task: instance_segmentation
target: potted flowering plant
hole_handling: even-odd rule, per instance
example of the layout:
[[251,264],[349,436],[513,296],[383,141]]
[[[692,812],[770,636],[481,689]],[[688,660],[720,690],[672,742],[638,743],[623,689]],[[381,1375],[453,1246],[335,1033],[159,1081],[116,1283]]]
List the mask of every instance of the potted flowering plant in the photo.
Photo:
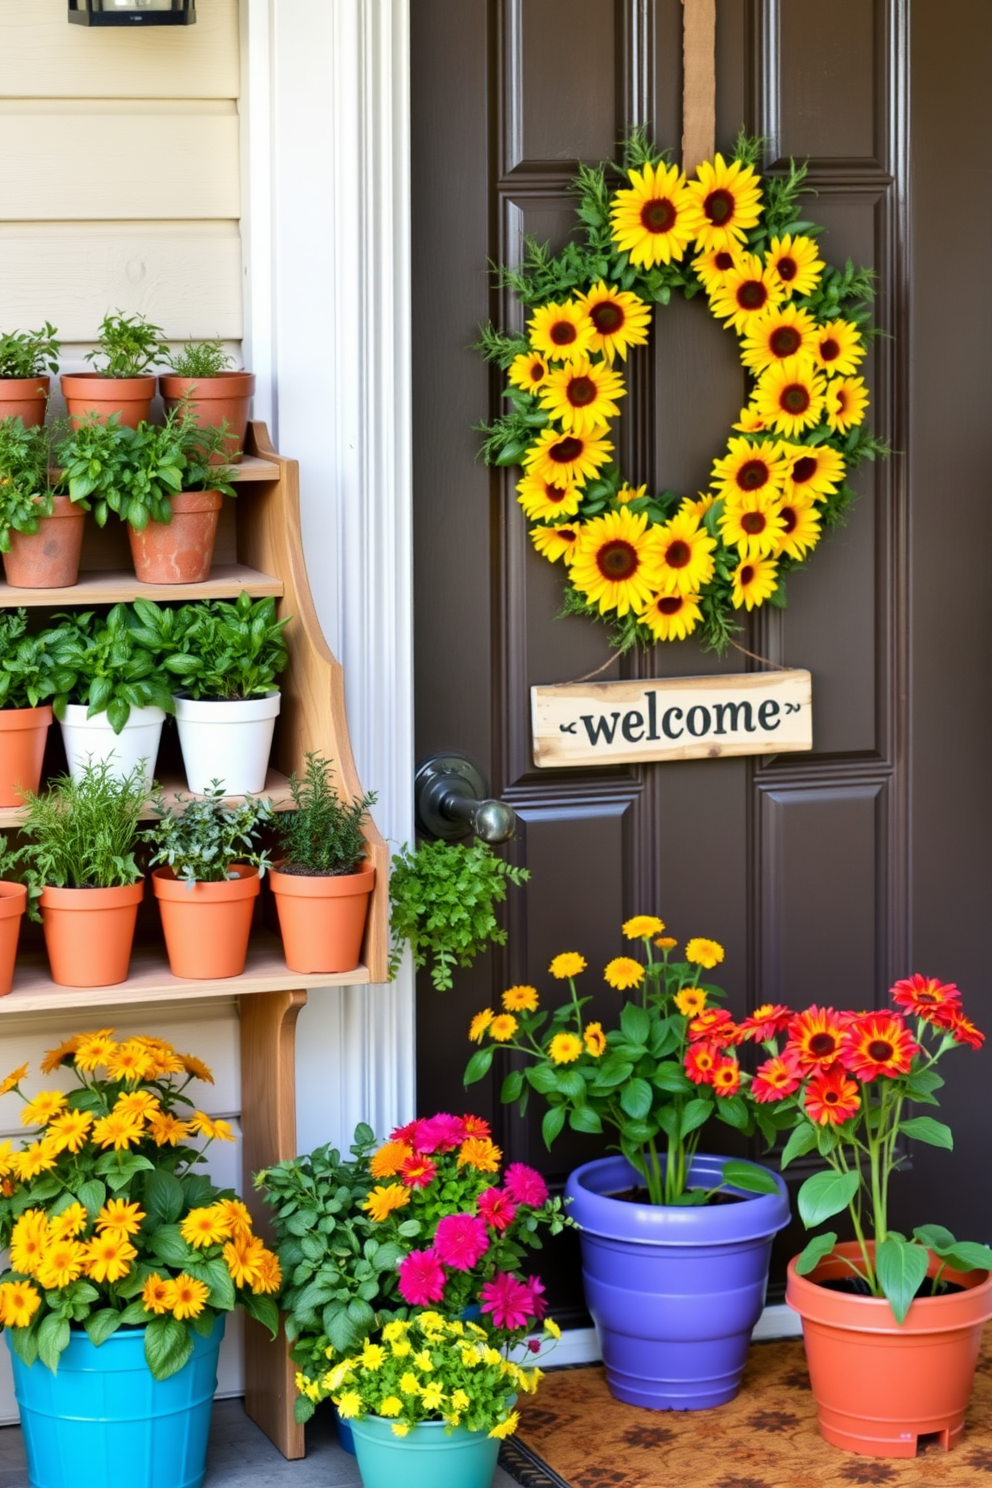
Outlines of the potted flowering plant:
[[920,1434],[938,1434],[946,1451],[961,1434],[984,1322],[992,1316],[992,1252],[987,1245],[959,1241],[941,1224],[917,1225],[909,1236],[890,1227],[890,1177],[905,1161],[906,1141],[952,1149],[951,1129],[928,1114],[907,1114],[915,1107],[934,1107],[943,1081],[936,1064],[958,1046],[980,1047],[984,1037],[964,1013],[958,988],[918,974],[897,982],[890,992],[897,1009],[856,1013],[811,1006],[768,1035],[765,1059],[750,1086],[754,1097],[786,1114],[791,1131],[782,1156],[782,1168],[801,1155],[816,1154],[825,1166],[804,1181],[797,1196],[800,1215],[808,1229],[846,1211],[855,1239],[840,1242],[835,1230],[817,1234],[789,1267],[787,1299],[803,1318],[805,1342],[822,1435],[833,1444],[860,1453],[894,1457],[915,1456]]
[[21,1088],[29,1069],[24,1064],[0,1083],[0,1094],[16,1093],[24,1103],[21,1121],[36,1129],[20,1151],[5,1142],[0,1157],[0,1245],[9,1246],[10,1262],[0,1281],[0,1320],[10,1349],[31,1482],[49,1488],[77,1488],[82,1462],[90,1488],[112,1488],[125,1461],[130,1488],[152,1488],[153,1482],[199,1483],[202,1479],[217,1359],[226,1314],[239,1304],[274,1332],[278,1317],[272,1295],[281,1285],[279,1262],[253,1233],[249,1212],[237,1198],[197,1171],[212,1140],[233,1141],[231,1127],[199,1110],[190,1095],[190,1082],[213,1080],[206,1065],[157,1038],[138,1036],[116,1041],[111,1030],[77,1034],[44,1055],[42,1073],[72,1072],[74,1088],[42,1090],[28,1099]]
[[[719,943],[699,936],[688,941],[683,961],[670,959],[676,943],[656,916],[640,915],[624,923],[624,935],[643,947],[643,958],[614,957],[603,973],[610,987],[627,994],[614,1029],[586,1019],[575,980],[587,967],[581,954],[566,951],[551,962],[551,976],[569,986],[569,998],[551,1012],[541,1008],[537,988],[517,985],[504,992],[502,1012],[486,1009],[473,1018],[469,1037],[482,1045],[466,1067],[466,1084],[484,1077],[500,1049],[514,1052],[524,1064],[503,1079],[502,1100],[525,1106],[532,1091],[547,1102],[542,1131],[549,1147],[566,1124],[581,1132],[615,1131],[621,1155],[594,1160],[572,1172],[565,1191],[580,1229],[587,1305],[598,1325],[609,1387],[618,1398],[650,1408],[699,1409],[729,1401],[738,1390],[751,1332],[763,1307],[772,1239],[790,1218],[783,1179],[758,1164],[699,1153],[702,1130],[713,1117],[743,1134],[759,1129],[773,1141],[778,1123],[752,1101],[734,1047],[759,1029],[752,1019],[738,1027],[718,1003],[725,993],[700,977],[724,959]],[[719,1295],[715,1298],[712,1266],[719,1267]]]

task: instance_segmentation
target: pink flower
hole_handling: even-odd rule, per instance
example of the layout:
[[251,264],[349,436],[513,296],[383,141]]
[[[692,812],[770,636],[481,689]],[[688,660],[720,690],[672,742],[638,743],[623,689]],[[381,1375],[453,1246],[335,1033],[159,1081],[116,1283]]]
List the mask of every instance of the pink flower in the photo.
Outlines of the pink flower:
[[392,1142],[403,1142],[412,1146],[413,1136],[418,1123],[415,1119],[403,1126],[395,1128],[391,1133],[389,1140]]
[[547,1302],[544,1297],[545,1288],[539,1277],[530,1276],[525,1279],[524,1284],[531,1294],[534,1317],[539,1321],[543,1318],[547,1310]]
[[433,1250],[410,1251],[399,1264],[399,1291],[404,1298],[411,1306],[425,1306],[442,1300],[446,1282],[445,1273],[438,1257]]
[[509,1273],[498,1273],[492,1281],[483,1285],[480,1290],[481,1312],[491,1314],[495,1327],[513,1330],[525,1326],[534,1316],[535,1299],[530,1287]]
[[434,1251],[445,1265],[460,1271],[471,1271],[489,1247],[489,1238],[484,1220],[476,1216],[461,1213],[445,1216],[438,1222],[434,1239]]
[[478,1207],[479,1213],[488,1225],[499,1232],[505,1231],[512,1224],[517,1212],[517,1206],[505,1191],[492,1187],[484,1190],[478,1195]]
[[402,1164],[399,1175],[402,1183],[409,1188],[424,1188],[430,1185],[436,1175],[437,1170],[435,1162],[429,1157],[419,1155],[415,1155],[405,1159]]
[[446,1113],[440,1113],[432,1117],[419,1120],[415,1125],[412,1141],[415,1150],[421,1153],[429,1153],[452,1150],[459,1146],[464,1139],[464,1123],[462,1119]]
[[541,1339],[532,1337],[526,1340],[527,1347],[530,1352],[536,1354],[540,1353],[542,1346]]
[[504,1186],[511,1199],[517,1203],[537,1208],[542,1206],[548,1199],[548,1188],[542,1176],[533,1168],[521,1163],[513,1163],[507,1167],[504,1179]]

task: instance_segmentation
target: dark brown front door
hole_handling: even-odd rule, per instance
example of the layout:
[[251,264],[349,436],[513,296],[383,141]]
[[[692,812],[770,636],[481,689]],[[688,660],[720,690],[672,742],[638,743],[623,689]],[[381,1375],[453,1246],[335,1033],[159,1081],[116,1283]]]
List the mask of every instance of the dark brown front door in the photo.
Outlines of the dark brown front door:
[[[898,451],[888,464],[861,467],[857,508],[790,586],[788,611],[764,614],[741,639],[751,651],[813,672],[814,754],[553,772],[534,769],[529,748],[528,687],[582,677],[608,658],[605,632],[580,619],[557,620],[561,579],[530,547],[509,474],[482,466],[472,425],[497,410],[500,389],[469,348],[482,321],[511,324],[517,309],[493,289],[486,263],[519,261],[523,233],[561,245],[575,222],[568,187],[577,160],[609,159],[632,123],[648,120],[657,145],[678,151],[681,129],[681,6],[678,0],[421,0],[412,4],[417,753],[456,748],[474,756],[521,819],[512,855],[532,870],[527,892],[511,891],[508,949],[458,977],[452,995],[419,989],[419,1108],[470,1108],[493,1117],[504,1148],[556,1177],[595,1153],[594,1139],[567,1133],[545,1154],[536,1123],[500,1109],[496,1079],[462,1092],[468,1018],[516,980],[542,983],[552,954],[577,948],[595,969],[621,950],[620,920],[636,912],[660,913],[676,936],[711,935],[728,948],[722,977],[737,1015],[763,1001],[881,1004],[892,979],[917,969],[959,981],[979,1022],[989,1009],[984,931],[989,889],[990,588],[986,576],[992,297],[987,292],[992,197],[986,191],[992,10],[983,0],[917,1],[898,0],[717,0],[717,145],[727,151],[740,125],[768,140],[768,167],[807,157],[826,257],[874,265],[879,275],[878,340],[868,366],[877,432]],[[624,472],[659,489],[700,490],[742,403],[743,381],[734,346],[697,301],[659,313],[650,353],[641,357],[620,438]],[[986,1054],[959,1054],[947,1106],[966,1157],[915,1151],[902,1191],[914,1223],[937,1219],[973,1239],[992,1239],[989,1185],[963,1181],[962,1162],[986,1161],[990,1081]],[[687,641],[614,666],[603,675],[685,675],[749,666],[737,651],[719,660]],[[615,995],[600,982],[597,1003],[608,1015]],[[557,1284],[577,1300],[566,1263]]]

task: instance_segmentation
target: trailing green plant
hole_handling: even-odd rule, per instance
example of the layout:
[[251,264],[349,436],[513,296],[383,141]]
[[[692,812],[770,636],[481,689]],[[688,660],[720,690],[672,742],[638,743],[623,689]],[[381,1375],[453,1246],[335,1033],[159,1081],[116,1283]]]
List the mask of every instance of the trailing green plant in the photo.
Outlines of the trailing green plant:
[[28,534],[37,532],[42,519],[51,515],[54,508],[52,484],[49,477],[49,436],[44,426],[27,428],[18,416],[0,420],[0,552],[8,553],[11,547],[10,530]]
[[102,321],[96,349],[84,358],[94,364],[102,361],[103,365],[98,368],[102,376],[109,378],[134,378],[147,375],[154,364],[159,353],[163,331],[140,315],[128,316],[119,310],[107,314]]
[[187,884],[225,881],[236,876],[232,871],[234,863],[247,863],[257,867],[261,877],[271,864],[269,852],[256,850],[260,829],[271,822],[274,813],[269,800],[248,796],[236,804],[226,804],[221,783],[215,779],[203,797],[187,797],[177,793],[174,805],[169,805],[159,792],[153,798],[153,807],[160,819],[141,833],[142,840],[154,849],[151,865],[165,864]]
[[0,709],[16,709],[37,707],[72,683],[74,673],[60,658],[60,631],[52,628],[29,634],[27,612],[21,608],[16,610],[0,610]]
[[60,623],[51,640],[52,653],[62,684],[54,695],[53,708],[56,718],[63,720],[67,703],[86,704],[88,718],[105,711],[112,730],[119,734],[127,722],[132,707],[158,706],[168,713],[174,711],[171,683],[162,669],[157,651],[146,645],[142,629],[133,610],[119,602],[101,620],[90,611],[56,616]]
[[[244,590],[235,601],[216,600],[182,607],[162,633],[162,666],[176,681],[176,690],[195,700],[239,700],[264,696],[277,690],[277,678],[287,665],[288,655],[283,632],[291,617],[277,619],[275,599],[269,597],[253,601]],[[166,633],[172,650],[165,646]]]
[[11,379],[28,379],[46,373],[57,373],[60,347],[56,327],[46,322],[39,331],[0,333],[0,378]]
[[366,857],[367,843],[362,831],[369,809],[377,800],[377,792],[369,792],[351,801],[342,801],[331,782],[331,762],[316,752],[308,752],[302,777],[294,771],[288,783],[296,810],[279,814],[276,820],[276,834],[283,861],[281,871],[314,876],[355,874]]
[[26,863],[28,876],[38,884],[72,888],[106,888],[131,884],[143,876],[134,856],[139,823],[146,798],[145,772],[142,764],[122,778],[115,775],[108,761],[86,763],[76,779],[67,774],[54,778],[45,793],[26,795],[26,814],[21,829],[27,840],[17,855]]
[[213,378],[231,367],[231,358],[224,350],[219,339],[196,342],[188,342],[179,350],[166,352],[164,360],[173,375],[186,378]]
[[507,863],[482,842],[474,841],[471,846],[441,841],[420,843],[412,853],[406,845],[393,857],[390,877],[391,933],[390,978],[395,977],[406,942],[410,943],[416,968],[428,967],[436,991],[451,990],[453,968],[469,966],[491,944],[505,944],[507,935],[496,919],[494,907],[505,900],[508,882],[520,886],[530,878],[529,871]]

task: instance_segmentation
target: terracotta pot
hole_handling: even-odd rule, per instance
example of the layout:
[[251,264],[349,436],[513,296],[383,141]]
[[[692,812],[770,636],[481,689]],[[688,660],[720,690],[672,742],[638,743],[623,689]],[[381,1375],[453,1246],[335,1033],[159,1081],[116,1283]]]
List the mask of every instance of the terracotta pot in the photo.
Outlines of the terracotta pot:
[[237,879],[188,886],[167,867],[156,868],[152,874],[153,892],[158,899],[170,968],[174,976],[197,980],[209,980],[239,976],[244,969],[255,900],[261,891],[258,870],[253,866],[234,864],[232,871],[238,875]]
[[86,510],[66,496],[55,496],[53,514],[41,520],[37,533],[31,534],[10,530],[10,552],[2,556],[7,583],[13,587],[39,589],[69,587],[77,584]]
[[228,371],[209,378],[191,378],[165,374],[159,378],[160,389],[166,409],[172,411],[185,397],[189,410],[200,428],[218,427],[226,419],[229,431],[225,439],[225,452],[223,456],[211,456],[211,463],[241,463],[251,400],[255,390],[255,375],[245,372]]
[[19,417],[27,428],[44,425],[51,380],[47,374],[29,378],[0,378],[0,420],[10,417]]
[[73,426],[77,426],[89,413],[95,413],[102,424],[113,414],[118,414],[120,423],[131,428],[148,419],[158,380],[153,375],[133,378],[109,378],[98,372],[61,374],[61,388]]
[[[962,1274],[948,1269],[944,1277],[965,1289],[958,1293],[914,1300],[902,1325],[897,1324],[887,1300],[828,1290],[817,1283],[851,1275],[841,1256],[857,1260],[861,1254],[856,1242],[844,1242],[808,1276],[799,1276],[793,1259],[788,1268],[787,1301],[801,1315],[812,1390],[817,1403],[820,1434],[833,1445],[860,1454],[892,1458],[915,1457],[920,1436],[937,1436],[944,1450],[949,1450],[961,1436],[985,1321],[992,1317],[992,1274],[981,1270]],[[933,1275],[941,1263],[932,1255],[928,1275]]]
[[27,899],[26,885],[0,880],[0,996],[8,994],[11,990],[21,919],[26,909]]
[[280,871],[278,866],[270,872],[270,882],[275,898],[287,967],[291,970],[308,973],[334,973],[354,970],[358,965],[371,894],[375,881],[375,867],[367,862],[356,874],[332,876],[311,876]]
[[150,521],[144,531],[128,530],[136,576],[140,582],[151,584],[199,583],[209,579],[223,495],[215,491],[181,492],[171,499],[173,515],[170,523]]
[[23,804],[25,791],[38,791],[48,731],[53,716],[51,706],[45,705],[33,708],[0,709],[0,807],[15,807]]
[[74,987],[109,986],[123,982],[127,978],[138,909],[145,888],[141,880],[133,884],[108,888],[66,888],[47,886],[41,892],[40,903],[45,939],[53,980],[60,985]]

